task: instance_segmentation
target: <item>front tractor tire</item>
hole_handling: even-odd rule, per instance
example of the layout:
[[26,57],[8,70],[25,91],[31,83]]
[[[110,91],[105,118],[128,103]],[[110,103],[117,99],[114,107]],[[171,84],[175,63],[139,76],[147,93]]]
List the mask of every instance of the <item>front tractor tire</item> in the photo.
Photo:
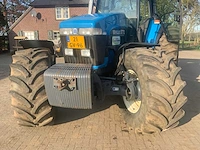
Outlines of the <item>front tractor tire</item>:
[[[126,71],[129,75],[129,79],[133,78],[134,86],[129,92],[134,90],[132,98],[123,97],[125,108],[123,112],[125,116],[125,120],[130,126],[134,128],[136,133],[143,134],[147,134],[156,133],[170,129],[175,127],[179,124],[179,120],[183,117],[185,113],[182,107],[187,101],[187,97],[184,96],[183,91],[184,86],[185,87],[186,83],[181,80],[179,73],[181,68],[176,66],[173,60],[173,55],[167,55],[164,51],[150,50],[139,48],[135,48],[126,50],[125,55],[125,60],[124,64]],[[130,87],[130,82],[128,87]]]
[[24,126],[43,126],[48,125],[53,123],[54,118],[54,114],[53,107],[49,105],[46,93],[45,94],[44,79],[43,74],[46,69],[52,65],[52,59],[48,49],[42,48],[36,48],[34,49],[29,49],[18,51],[12,57],[13,61],[11,65],[10,64],[11,72],[10,79],[11,83],[11,87],[10,91],[11,97],[11,104],[14,109],[14,117],[18,119],[18,124]]

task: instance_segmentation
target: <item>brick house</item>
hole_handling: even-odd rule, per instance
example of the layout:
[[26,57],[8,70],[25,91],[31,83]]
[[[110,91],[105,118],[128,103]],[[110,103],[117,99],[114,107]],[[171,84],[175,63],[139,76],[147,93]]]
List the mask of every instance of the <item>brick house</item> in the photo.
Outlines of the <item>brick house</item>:
[[9,37],[10,46],[10,50],[12,51],[15,44],[14,37],[19,36],[23,36],[28,38],[26,39],[35,40],[51,40],[55,42],[59,40],[59,23],[63,20],[67,19],[71,17],[80,15],[85,14],[87,14],[89,0],[35,0],[35,1],[31,3],[29,8],[22,14],[10,28]]

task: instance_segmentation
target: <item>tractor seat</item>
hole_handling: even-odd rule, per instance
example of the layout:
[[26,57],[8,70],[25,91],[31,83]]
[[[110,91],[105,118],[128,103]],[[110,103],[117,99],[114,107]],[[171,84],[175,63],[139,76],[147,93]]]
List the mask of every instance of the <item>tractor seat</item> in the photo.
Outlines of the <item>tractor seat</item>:
[[157,44],[158,43],[161,36],[163,32],[163,27],[162,29],[160,20],[156,19],[152,17],[153,18],[150,18],[148,25],[148,26],[145,36],[144,34],[145,38],[145,43]]
[[138,36],[139,41],[142,42],[153,44],[158,44],[159,40],[162,35],[163,31],[162,25],[159,19],[156,19],[156,17],[153,17],[146,19],[143,24],[139,27]]

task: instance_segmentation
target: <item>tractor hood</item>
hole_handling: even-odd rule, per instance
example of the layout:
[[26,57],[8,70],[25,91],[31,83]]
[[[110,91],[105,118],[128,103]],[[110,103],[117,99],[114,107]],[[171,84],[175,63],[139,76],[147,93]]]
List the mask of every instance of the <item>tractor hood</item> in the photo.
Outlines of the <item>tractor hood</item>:
[[103,33],[109,35],[111,30],[114,29],[118,29],[125,28],[127,25],[127,19],[125,15],[126,14],[120,13],[111,13],[107,14],[89,14],[81,16],[74,17],[67,20],[61,22],[60,24],[60,28],[78,28],[76,29],[83,28],[98,28],[102,29]]

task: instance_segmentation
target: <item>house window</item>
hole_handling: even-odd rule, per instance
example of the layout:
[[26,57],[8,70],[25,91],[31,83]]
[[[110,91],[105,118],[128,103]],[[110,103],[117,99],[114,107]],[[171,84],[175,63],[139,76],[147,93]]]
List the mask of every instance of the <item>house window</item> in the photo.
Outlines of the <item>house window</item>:
[[35,36],[34,31],[24,31],[24,36],[28,38],[30,40],[34,40],[35,38]]
[[57,20],[62,19],[60,20],[65,19],[69,18],[69,8],[67,7],[57,7],[55,8],[56,12],[56,19],[59,19]]
[[38,40],[39,38],[39,36],[38,31],[19,31],[18,35],[20,36],[24,36],[25,37],[29,40]]
[[49,30],[48,33],[48,40],[60,40],[60,35],[59,31],[57,31]]
[[59,40],[60,39],[60,35],[59,31],[53,31],[53,37],[55,40]]

